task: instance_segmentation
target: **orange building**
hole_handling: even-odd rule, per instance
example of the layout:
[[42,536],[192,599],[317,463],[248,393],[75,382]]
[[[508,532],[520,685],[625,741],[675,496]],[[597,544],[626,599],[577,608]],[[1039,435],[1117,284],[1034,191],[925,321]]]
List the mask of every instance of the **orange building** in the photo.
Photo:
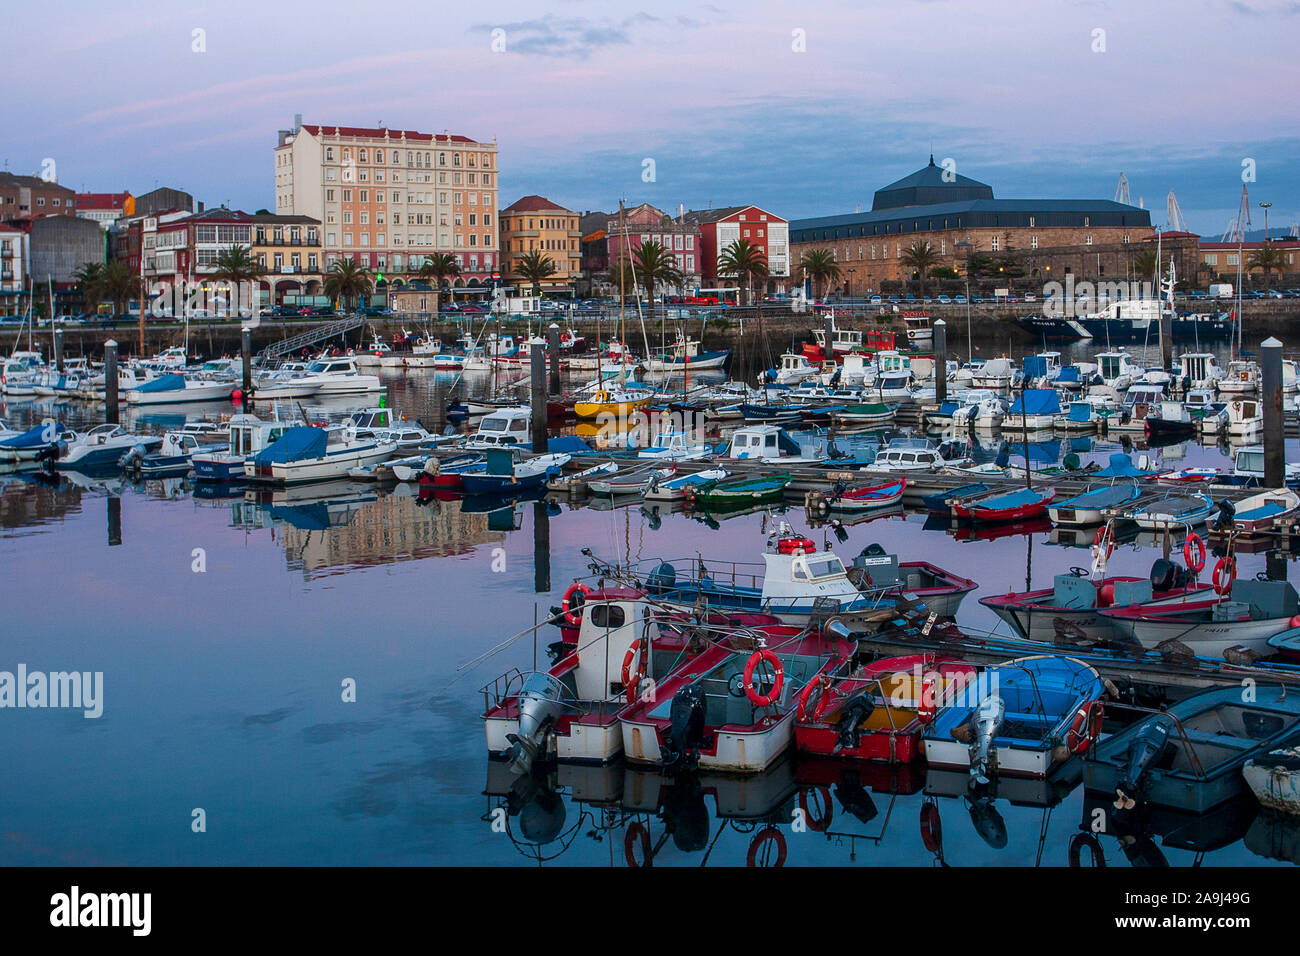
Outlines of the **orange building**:
[[503,282],[520,286],[524,284],[514,273],[518,259],[527,253],[538,252],[551,260],[555,267],[555,273],[540,284],[543,291],[570,291],[580,272],[581,256],[581,237],[578,214],[538,195],[528,195],[499,212],[502,263],[501,276]]

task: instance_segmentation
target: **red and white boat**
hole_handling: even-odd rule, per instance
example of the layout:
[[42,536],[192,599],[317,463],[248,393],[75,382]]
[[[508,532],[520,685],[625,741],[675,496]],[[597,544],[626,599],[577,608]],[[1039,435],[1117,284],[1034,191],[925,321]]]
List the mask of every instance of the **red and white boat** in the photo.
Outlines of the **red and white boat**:
[[836,494],[832,494],[826,499],[831,511],[835,512],[860,513],[876,510],[894,505],[901,501],[907,484],[905,479],[900,478],[892,481],[854,488],[848,488]]
[[1056,495],[1055,489],[1051,486],[1039,488],[1024,488],[1009,492],[1003,491],[977,498],[952,503],[952,513],[959,518],[986,523],[1019,521],[1045,514]]
[[1192,484],[1212,482],[1218,479],[1223,473],[1221,469],[1202,467],[1192,467],[1157,475],[1155,479],[1156,483],[1164,485]]
[[658,685],[652,700],[639,700],[620,715],[625,758],[632,763],[652,764],[674,769],[696,768],[743,773],[760,773],[790,748],[798,699],[807,683],[837,671],[846,655],[832,656],[821,636],[792,624],[756,628],[748,633],[749,641],[737,634],[728,644],[719,644],[684,663]]
[[964,662],[926,654],[887,658],[859,668],[847,659],[837,671],[822,675],[808,683],[798,699],[795,727],[796,746],[803,753],[908,764],[922,753],[921,736],[929,715],[933,715],[938,701],[955,686],[974,679],[977,669]]

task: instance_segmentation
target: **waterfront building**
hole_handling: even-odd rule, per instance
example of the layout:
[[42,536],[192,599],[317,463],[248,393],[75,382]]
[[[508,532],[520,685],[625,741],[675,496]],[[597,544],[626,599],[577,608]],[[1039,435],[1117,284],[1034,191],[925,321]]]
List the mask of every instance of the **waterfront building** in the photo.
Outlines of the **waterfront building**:
[[23,294],[26,290],[27,262],[27,234],[16,227],[0,224],[0,315],[13,315],[21,313],[24,308]]
[[537,194],[523,197],[499,213],[502,266],[500,271],[502,281],[523,291],[531,289],[531,284],[515,275],[518,259],[529,252],[539,252],[553,262],[555,273],[540,284],[543,292],[572,292],[581,270],[579,215]]
[[134,198],[130,192],[125,191],[118,193],[76,193],[76,216],[96,222],[102,229],[106,230],[121,217],[135,214],[135,205]]
[[682,285],[678,290],[656,286],[656,294],[687,291],[699,286],[702,276],[700,270],[701,229],[698,223],[686,220],[684,216],[676,219],[647,202],[624,211],[622,223],[617,212],[607,215],[605,226],[608,265],[612,269],[620,258],[633,259],[644,242],[656,241],[672,252],[683,277]]
[[687,211],[685,221],[697,223],[701,231],[700,269],[703,282],[709,286],[736,282],[736,276],[720,276],[717,267],[718,257],[734,242],[744,239],[761,251],[767,261],[768,275],[765,283],[755,283],[755,289],[765,288],[769,292],[784,292],[790,276],[789,222],[766,210],[750,205],[707,210]]
[[55,216],[74,216],[76,211],[76,195],[74,191],[53,181],[48,181],[38,176],[17,175],[0,170],[0,221]]

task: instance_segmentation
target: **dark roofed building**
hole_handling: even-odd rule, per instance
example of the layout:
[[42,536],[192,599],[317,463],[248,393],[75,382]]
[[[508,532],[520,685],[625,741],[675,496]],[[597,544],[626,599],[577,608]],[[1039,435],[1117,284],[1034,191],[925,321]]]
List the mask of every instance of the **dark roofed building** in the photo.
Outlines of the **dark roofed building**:
[[935,164],[932,154],[929,165],[876,191],[873,202],[873,211],[912,206],[932,205],[994,198],[992,187]]

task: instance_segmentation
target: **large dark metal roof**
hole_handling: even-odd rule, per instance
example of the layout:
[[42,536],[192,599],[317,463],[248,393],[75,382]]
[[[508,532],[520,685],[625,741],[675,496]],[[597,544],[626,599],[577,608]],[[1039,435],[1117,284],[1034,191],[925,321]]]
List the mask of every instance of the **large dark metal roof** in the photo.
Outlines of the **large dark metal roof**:
[[995,198],[990,186],[935,164],[932,154],[929,165],[876,191],[873,202],[873,211],[904,207]]

